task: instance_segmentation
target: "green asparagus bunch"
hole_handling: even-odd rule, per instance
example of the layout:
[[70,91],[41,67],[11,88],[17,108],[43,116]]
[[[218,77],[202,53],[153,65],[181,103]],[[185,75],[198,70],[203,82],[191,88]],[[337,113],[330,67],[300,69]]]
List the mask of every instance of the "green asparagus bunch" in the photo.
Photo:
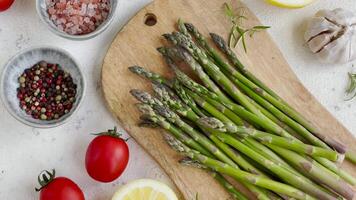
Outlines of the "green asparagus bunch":
[[[246,196],[231,184],[224,176],[228,176],[240,182],[259,199],[324,199],[328,200],[341,199],[352,199],[356,196],[352,186],[356,184],[356,179],[345,171],[338,167],[337,163],[342,163],[345,156],[351,161],[356,162],[355,154],[350,153],[346,146],[332,138],[324,136],[307,120],[261,81],[245,68],[220,35],[210,33],[212,40],[228,60],[223,57],[220,52],[209,44],[207,40],[193,24],[178,20],[178,32],[163,35],[173,46],[156,48],[176,76],[170,79],[138,66],[129,67],[130,71],[152,82],[153,94],[135,89],[131,90],[131,94],[140,102],[136,105],[142,114],[139,125],[151,127],[162,127],[167,133],[163,136],[171,147],[184,156],[179,162],[184,165],[191,166],[208,171],[231,195],[236,200],[247,200]],[[200,80],[196,81],[180,70],[177,64],[183,62],[189,66]]]

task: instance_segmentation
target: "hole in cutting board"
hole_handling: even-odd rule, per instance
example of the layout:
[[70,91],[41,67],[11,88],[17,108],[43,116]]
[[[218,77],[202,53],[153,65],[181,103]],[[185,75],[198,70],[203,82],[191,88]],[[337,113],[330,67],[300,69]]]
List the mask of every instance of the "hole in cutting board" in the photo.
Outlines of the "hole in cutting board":
[[156,15],[155,15],[152,13],[147,13],[145,16],[144,23],[148,26],[153,26],[157,23],[157,19]]

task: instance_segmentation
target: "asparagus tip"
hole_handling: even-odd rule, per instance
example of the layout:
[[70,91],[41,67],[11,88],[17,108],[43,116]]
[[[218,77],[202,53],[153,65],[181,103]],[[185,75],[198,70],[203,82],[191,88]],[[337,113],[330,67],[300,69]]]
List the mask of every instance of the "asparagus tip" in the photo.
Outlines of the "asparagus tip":
[[185,26],[189,32],[193,32],[194,30],[194,25],[191,23],[184,23]]
[[185,150],[181,142],[172,136],[166,133],[165,135],[164,133],[164,138],[165,140],[169,145],[170,146],[175,150],[178,152],[185,152]]
[[150,96],[148,93],[137,89],[132,89],[131,91],[130,89],[130,94],[136,98],[138,100],[144,103],[148,102],[151,97]]
[[157,51],[162,54],[165,54],[166,50],[166,47],[159,47],[155,49],[157,50]]
[[221,48],[225,47],[226,45],[225,40],[219,35],[215,33],[210,33],[210,35],[215,44],[216,44]]
[[162,84],[158,83],[152,83],[152,86],[153,90],[155,93],[159,98],[166,97],[168,94],[167,87]]
[[178,24],[184,24],[184,21],[180,18],[178,18]]
[[201,117],[198,121],[199,124],[205,127],[215,129],[224,129],[225,127],[224,123],[217,119],[213,117]]
[[143,115],[142,116],[141,115],[142,119],[147,119],[150,117],[148,116],[153,116],[152,113],[153,115],[153,110],[149,105],[140,103],[141,104],[136,104],[136,105],[139,110]]
[[145,114],[144,114],[140,116],[141,121],[138,124],[139,127],[157,128],[159,125],[154,121],[153,120],[151,117]]
[[194,167],[202,169],[206,169],[206,166],[205,166],[198,162],[188,157],[186,157],[182,158],[180,161],[179,159],[179,163],[183,165],[188,166]]
[[141,74],[144,70],[144,68],[136,65],[134,66],[128,67],[128,69],[132,72],[136,74]]
[[162,106],[158,105],[155,105],[154,110],[155,108],[155,110],[158,114],[167,118],[169,118],[176,115],[175,114],[175,113],[167,108],[167,107]]
[[173,43],[174,44],[176,44],[176,41],[173,34],[166,33],[166,34],[161,35],[167,40]]

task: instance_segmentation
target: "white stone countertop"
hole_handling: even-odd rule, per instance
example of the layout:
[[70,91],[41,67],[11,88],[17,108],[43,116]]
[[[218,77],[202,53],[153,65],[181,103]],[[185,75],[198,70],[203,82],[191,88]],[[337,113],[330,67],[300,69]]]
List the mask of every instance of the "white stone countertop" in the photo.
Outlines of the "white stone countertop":
[[[0,71],[10,57],[25,48],[42,45],[51,45],[62,48],[70,52],[79,62],[86,76],[87,86],[84,102],[79,110],[68,123],[56,128],[48,129],[38,129],[29,127],[18,122],[5,110],[4,106],[0,103],[0,200],[33,200],[38,199],[38,194],[33,190],[37,185],[37,175],[41,170],[55,168],[59,176],[66,176],[78,183],[85,193],[87,200],[105,200],[109,199],[117,187],[132,179],[147,177],[169,182],[169,180],[154,161],[133,140],[129,140],[130,152],[130,162],[125,172],[117,181],[107,184],[101,184],[90,179],[85,170],[84,163],[84,158],[87,145],[93,138],[89,133],[105,130],[116,125],[115,120],[105,107],[101,94],[100,83],[100,71],[103,58],[109,45],[122,26],[141,8],[150,2],[149,0],[119,0],[119,6],[117,14],[112,24],[104,33],[93,39],[85,41],[72,41],[58,37],[48,30],[38,17],[35,8],[35,0],[15,0],[14,5],[8,11],[0,13]],[[303,40],[304,23],[306,18],[310,17],[320,9],[331,9],[339,7],[347,8],[356,11],[356,4],[354,0],[321,0],[304,9],[294,10],[281,9],[267,5],[261,0],[244,0],[246,4],[260,19],[266,25],[273,26],[269,31],[300,80],[317,99],[339,120],[353,133],[356,134],[356,105],[355,101],[344,101],[344,92],[347,85],[347,74],[352,68],[352,63],[337,66],[320,64],[306,47]],[[123,137],[129,137],[125,133]]]

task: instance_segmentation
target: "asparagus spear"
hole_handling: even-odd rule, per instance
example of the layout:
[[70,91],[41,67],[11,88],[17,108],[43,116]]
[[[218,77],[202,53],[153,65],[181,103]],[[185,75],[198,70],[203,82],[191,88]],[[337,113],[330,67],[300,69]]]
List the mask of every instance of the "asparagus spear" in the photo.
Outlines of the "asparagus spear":
[[269,147],[286,159],[299,169],[305,172],[319,182],[328,186],[345,198],[352,200],[355,195],[355,191],[345,182],[341,179],[335,178],[332,172],[318,164],[318,163],[312,160],[308,160],[308,159],[292,151],[276,146],[272,144],[268,144]]
[[[274,162],[279,165],[284,167],[292,173],[293,173],[297,176],[301,177],[306,181],[311,182],[309,183],[315,184],[309,179],[304,177],[304,175],[302,174],[290,165],[287,163],[276,154],[272,150],[258,142],[252,139],[247,137],[242,137],[244,138],[240,138],[240,141],[251,148],[265,157],[270,160]],[[335,195],[325,188],[322,187],[318,185],[314,185],[316,186],[320,189],[330,194],[331,195]],[[334,178],[340,178],[336,175],[332,175],[336,177]]]
[[[274,162],[278,165],[283,167],[290,172],[294,174],[298,177],[311,184],[315,184],[313,182],[306,178],[288,164],[286,163],[270,150],[252,139],[247,137],[243,137],[239,139],[243,144],[248,146],[249,147],[254,151],[258,152],[259,153],[266,158]],[[223,131],[223,125],[221,125],[219,120],[212,118],[201,118],[198,122],[202,126],[206,128],[212,132],[218,135]],[[238,130],[240,129],[242,130],[238,131],[246,134],[245,130],[246,131],[250,130],[243,127],[238,127],[234,129]],[[330,192],[324,188],[317,186],[319,185],[313,185],[326,193],[330,194]],[[340,179],[340,177],[330,172],[335,178]],[[214,127],[217,127],[218,125],[220,130],[219,130]],[[293,149],[296,147],[286,147],[289,148]],[[260,137],[255,137],[259,140],[262,140],[258,138]],[[320,165],[322,169],[324,167]],[[288,140],[284,142],[289,142]],[[298,142],[297,140],[293,142]],[[285,146],[285,144],[282,145]]]
[[[238,139],[243,143],[254,150],[258,153],[270,160],[281,166],[282,166],[289,170],[298,176],[303,176],[302,174],[295,170],[292,166],[287,163],[280,157],[274,152],[270,149],[264,145],[248,137],[243,137]],[[305,180],[309,180],[311,182],[309,179],[305,179]]]
[[352,185],[356,185],[356,179],[351,175],[347,172],[338,166],[333,162],[330,161],[330,160],[322,158],[315,158],[315,160],[316,160],[324,166],[336,174],[341,177],[346,181]]
[[171,81],[170,81],[158,74],[147,70],[142,67],[138,66],[132,66],[128,68],[130,71],[142,77],[146,78],[151,81],[159,83],[164,84],[171,87],[172,85]]
[[[300,133],[310,141],[311,143],[321,147],[328,148],[330,149],[330,147],[321,141],[322,140],[317,139],[323,136],[316,137],[312,135],[309,131],[299,124],[292,120],[287,116],[283,113],[276,109],[270,104],[262,98],[257,95],[255,95],[255,99],[257,100],[265,106],[273,110],[273,113],[281,119],[291,127],[292,127]],[[315,159],[326,167],[333,171],[335,173],[340,176],[351,184],[354,185],[356,184],[356,179],[349,174],[345,171],[341,169],[333,163],[323,158],[315,158]],[[345,153],[345,150],[343,144],[337,142],[334,139],[333,146],[338,152]],[[248,88],[242,84],[239,84],[240,87],[244,88],[244,90],[249,92],[252,95],[254,95],[253,91]],[[330,145],[332,139],[328,139]],[[272,128],[278,130],[278,127],[274,127]],[[350,157],[350,153],[349,153],[345,155]],[[237,81],[237,82],[234,83],[238,83],[237,79],[231,79]],[[283,136],[288,136],[288,134],[284,134]]]
[[210,33],[210,35],[213,41],[219,49],[227,55],[229,59],[238,70],[250,80],[264,90],[268,92],[268,93],[276,98],[280,99],[278,95],[272,91],[269,87],[262,82],[250,72],[246,69],[244,65],[240,62],[236,55],[226,43],[224,39],[220,36],[214,33]]
[[[341,153],[345,150],[345,146],[331,138],[325,136],[319,133],[315,127],[301,115],[291,107],[276,94],[270,89],[260,81],[251,73],[247,70],[245,68],[242,64],[238,59],[234,53],[228,46],[222,37],[216,34],[212,33],[210,35],[215,43],[229,58],[240,71],[242,73],[249,79],[262,89],[260,90],[261,92],[266,91],[269,95],[266,94],[270,100],[274,101],[275,103],[280,105],[280,108],[285,112],[291,117],[303,126],[318,138],[337,150]],[[345,155],[352,160],[351,152]],[[317,145],[318,141],[315,140],[313,144]],[[318,144],[322,147],[326,144]]]
[[[232,149],[227,145],[223,143],[215,136],[211,134],[207,134],[209,138],[213,141],[218,148],[219,148],[227,155],[236,163],[242,167],[243,169],[247,170],[256,174],[264,174],[256,168],[254,167],[244,159],[235,151]],[[255,194],[260,198],[258,199],[265,199],[267,194],[271,199],[280,199],[274,194],[254,187],[248,184],[246,187]],[[192,121],[197,122],[198,116],[193,113],[192,114],[188,108],[186,111],[181,112],[182,115],[188,119]],[[159,90],[164,90],[168,88],[163,87],[158,84],[156,84],[156,86],[154,90],[158,90],[157,93],[158,93],[167,97],[162,97],[165,98],[169,98],[168,92],[160,91]],[[177,101],[173,104],[178,104],[181,102]],[[223,118],[228,122],[230,122],[227,118]],[[174,99],[170,99],[170,101],[174,101]],[[204,132],[204,128],[200,126],[202,129]],[[196,124],[199,126],[199,123]],[[179,106],[182,107],[184,106]]]
[[[210,61],[206,54],[199,48],[188,38],[176,31],[173,36],[175,40],[178,44],[186,49],[198,59],[202,65],[207,71],[210,76],[216,81],[236,100],[248,110],[253,113],[257,115],[264,120],[267,120],[272,125],[279,126],[273,122],[264,115],[262,114],[260,110],[255,107],[238,88],[236,88],[234,84],[226,77],[214,63]],[[279,127],[279,131],[275,133],[280,134],[285,137],[293,137],[287,132]],[[216,99],[220,99],[215,97],[214,97]]]
[[346,152],[346,158],[353,163],[356,164],[356,152],[349,150]]
[[[259,120],[261,120],[262,124],[272,124],[272,132],[276,132],[281,129],[282,133],[274,133],[279,134],[287,138],[293,138],[288,140],[287,140],[278,136],[272,135],[268,133],[262,132],[256,132],[250,130],[250,136],[268,138],[264,143],[271,148],[274,146],[278,149],[279,147],[272,144],[278,144],[281,146],[286,145],[286,141],[292,140],[292,147],[287,147],[297,151],[302,151],[310,150],[311,145],[310,147],[298,141],[291,136],[288,131],[284,130],[285,126],[281,127],[282,123],[273,118],[265,108],[261,107],[240,91],[238,91],[239,88],[251,96],[255,95],[255,101],[257,97],[262,99],[265,104],[263,105],[267,107],[271,106],[277,111],[289,118],[286,114],[291,111],[296,111],[291,108],[289,109],[288,104],[284,105],[285,102],[277,97],[263,90],[260,86],[249,79],[244,76],[246,76],[244,73],[240,74],[242,76],[236,75],[237,70],[231,71],[232,68],[224,68],[225,67],[230,65],[219,64],[216,58],[207,48],[200,44],[202,46],[206,49],[204,50],[201,49],[193,43],[190,36],[187,31],[186,26],[183,26],[183,22],[179,21],[179,27],[183,34],[177,33],[168,36],[174,43],[179,45],[189,51],[193,56],[189,55],[185,50],[186,57],[187,55],[197,64],[202,64],[197,67],[200,67],[201,73],[206,71],[209,75],[209,76],[205,76],[215,85],[214,81],[215,81],[226,91],[236,100],[242,104],[246,109],[247,113],[251,114],[249,117],[253,116]],[[221,114],[220,118],[227,122],[231,122],[231,118],[235,116],[239,117],[235,110],[231,108],[231,104],[233,108],[238,106],[228,99],[217,95],[217,92],[221,92],[221,94],[226,94],[220,91],[220,87],[216,87],[214,92],[211,88],[207,89],[191,80],[185,77],[179,79],[184,85],[193,91],[204,95],[200,96],[195,94],[183,95],[179,94],[186,103],[187,101],[187,105],[195,105],[188,102],[192,102],[191,96],[198,96],[196,99],[206,101],[206,99],[200,97],[207,96],[215,101],[221,100],[222,105],[224,106],[224,110],[231,110],[230,112],[226,112],[221,109],[217,109],[216,105],[212,104],[209,102],[211,109],[215,108],[216,113],[212,112],[214,116],[218,111],[220,115]],[[194,119],[192,118],[193,114],[190,116],[183,112],[186,110],[190,110],[185,107],[180,107],[182,103],[180,101],[175,101],[179,99],[172,93],[174,92],[167,90],[169,91],[166,95],[170,96],[170,99],[165,99],[161,98],[162,102],[156,99],[146,99],[147,96],[143,98],[143,102],[144,102],[152,106],[155,110],[157,112],[162,115],[168,120],[172,123],[178,125],[177,129],[182,129],[186,132],[192,134],[190,132],[193,128],[186,124],[173,112],[169,110],[166,106],[167,105],[172,108],[179,113],[179,111],[183,113],[180,115],[187,117],[191,121],[196,123],[196,119],[200,116],[204,116],[204,114],[198,114]],[[305,174],[317,180],[321,179],[323,183],[331,187],[335,187],[338,192],[349,198],[353,195],[348,188],[344,188],[343,186],[345,183],[336,175],[324,168],[318,163],[312,160],[313,161],[305,160],[312,164],[312,171]],[[223,150],[222,154],[225,153],[232,158],[233,152],[229,146],[220,140],[222,139],[217,136],[222,137],[221,134],[217,134],[213,131],[211,135],[211,130],[205,128],[200,126],[200,127],[209,137],[214,142],[216,146]],[[331,197],[334,196],[316,186],[309,180],[302,177],[297,173],[292,173],[290,169],[286,165],[282,163],[282,171],[286,170],[284,173],[289,173],[290,177],[294,176],[302,180],[298,183],[304,182],[314,187],[314,188],[310,190],[320,190],[319,193]],[[326,159],[317,157],[316,160],[334,171],[338,171],[337,172],[342,175],[339,175],[345,179],[350,178],[349,182],[353,181],[353,177],[350,177],[342,171],[333,163]],[[248,137],[243,137],[241,140],[243,144],[252,151],[254,152],[256,148],[257,149],[263,149],[264,146]],[[318,140],[320,141],[319,146],[323,146],[327,147],[335,145],[339,145],[337,151],[342,151],[343,147],[334,141],[328,138],[323,138],[316,132],[317,140],[320,136],[323,141]],[[315,150],[324,150],[322,151],[317,151],[318,153],[314,152],[313,156],[321,154],[326,155],[331,157],[331,151],[320,148]],[[297,161],[304,161],[305,158],[291,151],[293,153],[301,157],[294,159],[292,155],[288,158],[293,160],[289,162],[299,163]],[[277,157],[270,153],[263,154],[264,155],[268,155],[267,158],[263,156],[259,155],[259,156],[273,162]],[[154,80],[156,78],[149,75],[142,75],[140,76],[145,76],[153,82],[163,83],[161,77],[158,77],[158,81]],[[190,109],[191,113],[199,113],[199,109],[196,105]],[[158,118],[151,119],[146,117],[142,118],[148,122],[156,120]],[[221,67],[220,65],[224,65],[222,70],[222,71],[214,64],[217,63]],[[306,129],[305,133],[312,132],[308,127],[302,128]],[[224,126],[219,124],[218,130],[223,130]],[[292,117],[289,120],[294,121],[294,120],[303,125],[302,123]],[[332,180],[342,181],[341,182],[338,188],[336,185],[338,183]],[[233,167],[234,163],[230,163],[229,160],[223,160],[224,162],[227,161]],[[232,126],[230,124],[228,129],[233,130]],[[182,91],[190,91],[183,87]],[[202,145],[195,141],[198,144],[205,149],[206,147]],[[276,162],[275,165],[280,166],[280,162]],[[284,174],[278,171],[279,175],[280,176]],[[274,159],[269,160],[268,157],[273,157]],[[172,63],[172,57],[168,60]],[[351,157],[349,152],[346,156]],[[214,80],[213,82],[209,77],[212,77]],[[211,85],[205,83],[206,87]],[[238,86],[239,87],[234,87],[234,83]],[[211,61],[211,57],[216,61]],[[196,62],[194,59],[198,60],[200,63]],[[285,152],[289,153],[289,150],[285,150]],[[269,169],[275,173],[279,170],[275,171]],[[170,87],[172,87],[172,83],[171,85],[166,84]],[[180,58],[184,60],[186,58],[182,57]],[[262,90],[261,94],[258,89]],[[169,58],[165,55],[165,59]],[[240,84],[236,84],[238,80]],[[212,153],[210,157],[214,157]],[[320,172],[316,170],[322,169]],[[178,48],[171,48],[174,49],[180,49]],[[207,137],[206,140],[210,141]],[[324,177],[328,175],[330,177]],[[294,184],[298,184],[295,181]],[[190,62],[194,64],[191,60]],[[181,104],[176,104],[178,102]],[[289,110],[287,112],[284,110]],[[269,141],[271,140],[275,143]],[[225,158],[232,159],[227,157]],[[141,96],[141,98],[145,95]],[[287,128],[290,126],[286,126]],[[346,178],[342,176],[346,176]],[[327,143],[328,145],[324,144]]]
[[[240,157],[240,156],[237,152],[231,149],[224,144],[221,144],[221,142],[216,140],[217,139],[214,135],[209,134],[210,139],[215,142],[216,145],[221,149],[233,160],[240,166],[244,169],[250,172],[257,174],[264,174]],[[189,109],[189,108],[184,107],[188,110],[180,112],[185,114],[183,116],[192,121],[196,122],[200,119],[199,116],[194,113],[191,113]],[[168,94],[167,93],[163,91],[158,91],[161,90],[165,90],[166,88],[161,86],[157,83],[156,86],[154,90],[158,90],[157,92],[166,97],[162,97],[164,98],[168,98]],[[177,101],[176,103],[178,104],[181,102]],[[226,129],[225,124],[221,124],[225,127]],[[234,123],[231,125],[235,127]],[[175,101],[172,98],[171,101]],[[227,118],[228,122],[231,122],[228,120]],[[196,124],[199,125],[199,123]],[[179,106],[182,107],[184,106]]]
[[[225,144],[225,147],[223,143],[220,143],[220,144],[216,142],[216,138],[215,141],[215,143],[218,144],[219,147],[223,149],[224,149],[224,151],[229,153],[228,155],[233,155],[231,154],[231,150],[230,150],[230,154],[228,151],[229,149],[227,150],[225,149],[227,149]],[[210,138],[214,140],[213,136],[211,137]],[[193,120],[197,118],[195,118],[190,119]]]
[[242,200],[249,200],[244,196],[240,193],[240,192],[235,189],[231,183],[230,183],[221,175],[220,174],[213,171],[211,173],[214,178],[230,192],[235,199]]
[[289,126],[283,122],[281,121],[266,109],[253,100],[247,96],[251,103],[257,107],[264,115],[275,123],[279,126],[285,130],[293,136],[297,138],[303,142],[306,143],[308,143],[308,141]]
[[[132,94],[139,100],[144,103],[155,102],[151,105],[154,106],[155,111],[159,114],[165,117],[169,122],[176,124],[180,128],[191,136],[195,140],[220,160],[227,163],[233,167],[238,168],[234,161],[225,155],[218,147],[226,147],[222,150],[229,150],[227,146],[217,139],[211,137],[217,146],[210,142],[210,140],[206,138],[201,134],[183,121],[175,113],[164,107],[163,107],[161,103],[154,103],[160,101],[155,100],[147,93],[143,93],[136,90]],[[264,200],[268,199],[264,191],[249,184],[245,186],[254,193],[261,199]],[[235,155],[235,159],[239,161],[242,159]],[[146,100],[148,99],[152,99],[154,100]]]
[[[139,66],[131,66],[133,67],[129,67],[129,70],[134,73],[138,75],[148,79],[153,83],[158,83],[166,85],[171,88],[172,88],[174,84],[177,84],[177,81],[172,81],[168,80],[160,75],[153,72],[151,72]],[[195,112],[201,116],[205,116],[205,114],[200,112],[196,107],[194,101],[185,101],[194,111]],[[171,67],[175,67],[172,61],[168,58],[166,58],[167,64],[171,66]],[[182,100],[187,100],[185,99],[190,97],[186,96],[180,96]],[[180,93],[178,94],[182,95],[184,94]]]
[[[299,189],[320,199],[334,199],[336,198],[324,191],[314,184],[307,181],[305,179],[298,176],[282,166],[280,166],[274,162],[265,158],[231,136],[227,134],[219,132],[221,133],[216,134],[218,138],[222,140],[225,143],[229,144],[260,164],[275,174],[280,178],[286,182]],[[214,130],[215,133],[219,131]]]
[[213,105],[220,110],[226,110],[226,109],[230,110],[236,114],[240,117],[256,127],[261,127],[271,131],[277,134],[277,135],[281,132],[283,124],[276,122],[279,124],[272,124],[267,121],[248,111],[243,107],[239,105],[232,103],[220,103],[220,102],[209,97],[205,95],[202,95],[202,99],[203,98],[208,102]]
[[[185,144],[190,147],[194,149],[207,156],[213,157],[213,155],[199,144],[197,143],[183,132],[182,131],[165,120],[163,117],[156,114],[152,108],[146,104],[139,104],[138,106],[140,110],[144,113],[144,116],[148,117],[151,122],[157,124],[166,130],[170,133],[177,139],[178,139]],[[224,177],[219,174],[215,173],[217,172],[212,172],[213,177],[215,177],[219,182],[223,186],[228,190],[235,199],[240,200],[247,200],[247,198],[241,193],[234,188]]]
[[177,47],[173,48],[165,48],[166,55],[172,57],[177,57],[185,61],[189,65],[202,81],[207,88],[211,91],[217,94],[218,96],[226,101],[230,101],[230,100],[218,87],[210,78],[205,72],[200,64],[185,50],[181,48]]
[[228,127],[235,127],[235,123],[237,125],[243,126],[245,125],[241,118],[236,115],[233,113],[229,113],[228,117],[227,115],[226,117],[223,112],[221,112],[212,105],[207,102],[202,98],[198,95],[188,90],[187,91],[187,92],[195,101],[200,106],[214,116],[224,122],[227,123]]
[[[233,111],[236,114],[248,121],[251,120],[263,127],[268,129],[277,134],[288,137],[293,137],[288,133],[286,132],[276,124],[272,123],[269,123],[265,118],[263,119],[249,112],[244,108],[240,106],[230,102],[225,101],[218,96],[214,93],[211,92],[203,86],[197,83],[180,71],[176,71],[175,75],[176,73],[177,78],[180,82],[191,90],[199,94],[206,99],[210,103],[214,104],[221,102],[226,107]],[[216,101],[211,101],[214,100]]]
[[[232,104],[228,102],[225,102],[218,97],[215,93],[210,92],[204,87],[190,79],[190,78],[183,73],[176,73],[178,80],[179,80],[186,86],[194,91],[203,95],[206,95],[215,100],[219,101],[219,100],[230,109],[234,111],[235,111],[235,113],[243,112],[245,111],[244,107],[243,109],[239,108],[236,104]],[[355,179],[350,175],[346,172],[335,165],[335,164],[328,160],[323,158],[316,158],[318,161],[338,175],[340,176],[350,183],[354,185],[355,183]],[[269,130],[270,130],[276,134],[288,138],[294,138],[290,134],[276,124],[274,123],[269,123],[269,121],[265,118],[257,117],[256,115],[255,120],[260,120],[261,124],[261,126],[263,125]]]
[[[282,102],[280,98],[277,99],[261,88],[244,76],[221,58],[221,57],[206,41],[206,40],[202,34],[195,28],[193,24],[187,23],[186,22],[185,26],[189,31],[197,40],[197,41],[202,47],[206,49],[217,63],[226,71],[229,76],[230,77],[234,77],[235,83],[237,79],[241,84],[245,84],[247,86],[253,91],[264,98],[278,108],[282,110],[287,113],[287,114],[293,118],[296,112]],[[319,142],[324,143],[310,133],[303,135],[308,138],[308,139],[312,141],[314,140],[316,141],[312,143],[314,144]],[[302,134],[303,133],[308,130],[304,129],[306,130],[302,130]],[[265,106],[266,108],[270,108],[270,104],[269,106]]]
[[162,103],[168,106],[168,107],[176,112],[182,116],[190,116],[190,118],[196,118],[195,120],[199,119],[199,116],[193,111],[191,107],[189,107],[181,101],[170,89],[161,84],[153,84],[153,89],[156,95]]
[[[197,40],[197,41],[202,47],[206,49],[216,62],[231,76],[236,78],[251,89],[257,93],[262,96],[275,106],[280,109],[291,117],[299,122],[303,121],[302,116],[293,109],[280,98],[275,94],[266,86],[251,74],[253,76],[249,76],[249,71],[243,70],[244,68],[238,60],[234,53],[229,48],[221,37],[216,34],[211,34],[212,37],[215,43],[230,57],[230,53],[233,60],[237,61],[234,63],[239,63],[238,66],[242,66],[242,70],[240,67],[240,71],[247,72],[244,74],[248,76],[253,80],[257,80],[255,83],[244,76],[227,63],[221,57],[206,41],[203,35],[195,28],[193,24],[187,23],[186,22],[185,26],[189,31]],[[325,141],[335,148],[341,153],[344,153],[345,147],[340,143],[330,138],[323,137]],[[309,132],[303,135],[315,144],[323,145],[325,144]],[[301,130],[302,134],[308,130],[304,129],[306,130]],[[186,29],[179,26],[181,31]],[[322,135],[317,135],[318,137],[322,137]],[[273,95],[269,94],[272,92]]]
[[[229,130],[235,130],[234,134],[235,133],[244,134],[254,138],[259,141],[265,144],[271,144],[304,154],[316,157],[324,157],[330,160],[335,161],[339,160],[342,155],[339,155],[337,152],[330,150],[314,146],[302,143],[298,140],[289,138],[288,139],[278,136],[265,132],[254,129],[241,126],[237,126],[233,128],[229,128]],[[203,125],[209,126],[213,129],[212,123],[218,124],[217,119],[213,120],[207,117],[199,118],[199,122]],[[224,131],[220,124],[220,131],[231,132],[226,129]],[[209,120],[209,124],[205,122]]]
[[205,148],[211,153],[222,161],[232,166],[236,166],[236,164],[219,149],[207,138],[204,135],[197,131],[195,129],[185,122],[176,114],[172,111],[166,107],[164,107],[164,104],[157,99],[154,98],[149,94],[145,92],[137,90],[130,90],[131,94],[138,100],[153,107],[156,112],[160,115],[164,117],[170,122],[174,124],[180,128],[188,134],[197,142]]
[[[261,89],[261,91],[257,90],[253,90],[249,88],[237,79],[233,77],[230,76],[232,75],[227,75],[237,86],[253,99],[261,105],[266,108],[277,117],[277,118],[291,127],[313,144],[323,147],[329,148],[325,143],[311,133],[305,128],[301,125],[279,110],[273,105],[269,102],[263,98],[261,94],[265,94],[264,93]],[[339,143],[335,141],[334,140],[333,145],[337,151],[344,154],[346,152],[346,148],[343,144]],[[258,91],[260,92],[255,92]]]
[[[327,159],[321,158],[316,157],[315,159],[319,162],[338,175],[348,182],[353,185],[355,184],[355,179],[350,175],[346,172],[335,165],[335,164],[328,160]],[[256,122],[260,122],[260,125],[263,127],[268,128],[266,129],[272,128],[272,130],[274,130],[278,132],[279,128],[277,127],[268,127],[274,124],[265,123],[262,121],[257,117],[246,111],[244,108],[240,107],[237,105],[225,104],[228,105],[232,110],[237,111],[237,113],[243,114],[242,116],[255,120]],[[263,125],[269,125],[269,126],[265,126]],[[209,101],[212,102],[214,101]]]
[[[252,114],[247,111],[242,107],[238,105],[234,104],[223,103],[223,104],[244,119],[248,121],[247,119],[254,120],[255,123],[259,124],[259,125],[267,130],[269,130],[276,134],[282,129],[278,127],[273,124],[265,122],[264,120]],[[326,159],[322,158],[315,158],[316,160],[329,169],[341,177],[349,183],[353,185],[355,185],[356,184],[355,180],[356,181],[354,177],[334,164],[334,163]],[[204,99],[213,104],[219,103],[213,99],[203,95]]]
[[[239,200],[248,200],[246,196],[241,193],[228,181],[220,174],[212,170],[211,169],[210,173],[228,192],[232,195],[234,199]],[[208,169],[208,167],[188,157],[182,158],[179,162],[184,165],[189,166],[195,167],[201,169]]]
[[[204,148],[193,140],[178,128],[166,121],[165,118],[156,113],[155,112],[152,107],[147,104],[138,104],[138,106],[140,110],[144,115],[147,118],[154,123],[158,124],[163,128],[167,130],[178,139],[187,145],[204,154],[208,156],[215,157],[211,153]],[[244,183],[246,186],[248,188],[253,192],[262,200],[267,200],[269,199],[264,193],[262,190],[250,184],[246,183]],[[234,167],[238,168],[237,166]]]
[[176,78],[173,84],[173,87],[177,94],[183,101],[185,103],[192,108],[192,109],[195,113],[201,117],[204,117],[209,116],[209,113],[204,110],[199,109],[195,102],[185,91],[184,86],[180,84],[180,83]]
[[230,95],[237,101],[247,108],[249,110],[252,112],[255,112],[260,114],[260,111],[254,107],[234,85],[219,69],[213,62],[211,62],[207,55],[190,40],[182,34],[178,32],[174,32],[173,35],[179,45],[189,51],[202,65],[209,75],[211,77]]
[[[345,150],[344,145],[338,142],[331,138],[329,138],[318,133],[315,128],[311,126],[311,124],[295,111],[286,103],[274,93],[266,86],[245,69],[243,65],[239,62],[236,56],[230,48],[229,48],[221,37],[215,34],[211,34],[212,37],[215,43],[230,57],[239,68],[241,72],[251,79],[256,81],[254,82],[272,96],[275,97],[275,103],[283,104],[286,109],[292,114],[297,121],[303,125],[308,129],[315,135],[337,150],[342,154]],[[204,47],[208,46],[207,43],[202,40],[202,36],[198,32],[193,30],[193,35],[195,32],[198,39],[199,37],[198,42],[202,43]],[[356,161],[356,156],[352,153],[347,153],[346,156],[350,161]],[[318,142],[318,140],[309,135],[310,139],[314,139],[314,144],[318,145],[325,148],[325,144]],[[220,62],[220,64],[224,65],[224,62]],[[216,52],[215,57],[215,59],[218,55]]]
[[154,112],[154,111],[149,105],[145,104],[138,104],[138,106],[139,110],[143,113],[145,118],[149,118],[153,123],[157,124],[163,128],[168,131],[178,139],[188,146],[200,152],[205,155],[212,157],[213,155],[198,143],[188,136],[183,132],[170,123],[166,121],[163,117]]
[[[214,135],[209,132],[209,130],[213,132],[214,132],[215,127],[219,127],[219,128],[223,127],[218,123],[222,123],[221,122],[217,120],[212,120],[215,118],[204,118],[206,119],[201,119],[198,121],[198,125],[199,123],[201,128],[202,126],[204,131],[209,135]],[[304,176],[297,172],[287,164],[284,163],[284,162],[280,162],[281,159],[278,158],[279,163],[278,161],[277,163],[278,165],[281,163],[287,168],[287,170],[296,175],[299,179],[303,179],[303,181],[305,181],[311,184],[315,184],[308,179],[304,177]],[[327,193],[330,193],[327,191],[323,188],[318,186],[319,185],[313,185],[317,188]],[[255,148],[253,148],[254,146],[252,145],[252,150],[255,151]],[[252,142],[254,141],[250,139],[246,139],[248,140],[251,142]],[[240,141],[244,141],[245,139],[244,139]],[[208,128],[209,129],[204,129],[204,128]],[[275,157],[279,157],[277,156],[275,155]],[[212,128],[209,127],[213,126],[212,127]],[[254,143],[258,143],[256,142],[254,142]],[[218,135],[220,134],[215,134]],[[208,136],[211,137],[213,136]]]
[[[216,94],[211,92],[208,90],[203,86],[197,83],[192,80],[182,72],[178,73],[176,72],[177,79],[184,85],[193,91],[198,93],[202,95],[205,95],[214,100],[219,101],[222,103],[231,110],[235,112],[237,114],[242,113],[246,110],[244,109],[240,109],[239,106],[233,103],[227,102],[219,98]],[[255,116],[255,120],[259,120],[261,124],[262,127],[267,128],[267,130],[271,131],[276,134],[287,138],[294,138],[291,134],[287,132],[282,128],[265,117],[263,116]],[[316,158],[316,160],[350,183],[350,184],[354,185],[356,182],[355,178],[353,177],[345,171],[336,166],[334,163],[326,159],[322,158]]]
[[205,112],[205,111],[198,108],[198,107],[192,98],[188,95],[186,93],[183,87],[178,80],[175,79],[173,86],[178,96],[182,99],[184,103],[191,107],[193,111],[201,117],[208,116],[209,116],[209,113]]
[[240,181],[244,182],[248,182],[255,185],[265,188],[278,193],[285,194],[285,195],[299,199],[303,199],[307,200],[314,199],[313,197],[295,188],[288,185],[265,178],[234,168],[229,165],[203,155],[195,151],[191,150],[191,149],[172,137],[167,137],[166,139],[168,143],[172,146],[172,148],[178,151],[183,153],[190,158],[199,162],[218,172],[228,175]]

